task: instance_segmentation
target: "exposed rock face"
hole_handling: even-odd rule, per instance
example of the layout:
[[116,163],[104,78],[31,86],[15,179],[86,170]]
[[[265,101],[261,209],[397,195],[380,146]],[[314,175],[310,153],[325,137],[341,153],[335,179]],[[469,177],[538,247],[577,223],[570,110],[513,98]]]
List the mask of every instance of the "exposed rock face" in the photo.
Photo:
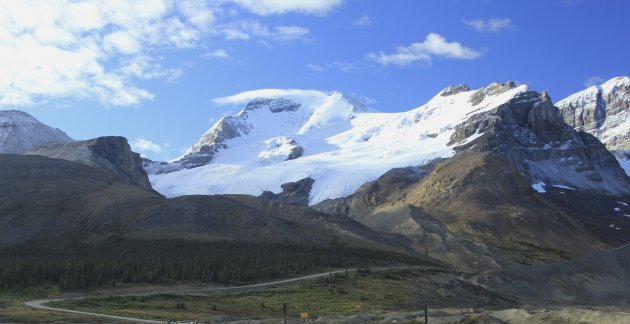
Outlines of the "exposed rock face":
[[314,180],[310,178],[305,178],[296,182],[292,182],[286,183],[281,185],[282,192],[278,194],[275,194],[269,191],[264,191],[260,197],[267,200],[277,201],[286,204],[295,205],[299,205],[308,206],[309,202],[309,196]]
[[124,183],[136,186],[146,190],[152,190],[148,177],[142,166],[142,159],[139,154],[132,152],[126,138],[110,136],[108,137],[101,137],[84,141],[78,141],[63,143],[49,143],[33,151],[26,153],[30,155],[38,155],[67,160],[82,163],[111,173],[116,176]]
[[462,84],[460,85],[453,85],[449,86],[441,91],[440,95],[444,97],[452,95],[463,92],[470,91],[470,88],[467,86]]
[[566,123],[577,130],[586,132],[596,137],[612,152],[630,150],[630,124],[626,121],[630,120],[630,77],[616,77],[598,86],[594,86],[570,96],[557,103]]
[[287,160],[293,160],[298,158],[302,156],[304,152],[304,149],[300,146],[296,146],[292,148],[289,155],[287,156]]
[[628,175],[630,172],[630,77],[616,77],[600,85],[591,87],[568,97],[556,104],[560,109],[566,123],[581,132],[585,132],[595,137],[603,143],[617,158]]
[[[273,113],[290,112],[296,112],[302,105],[289,99],[279,98],[257,98],[249,102],[241,113],[235,116],[227,116],[222,118],[211,128],[189,149],[185,155],[170,167],[151,166],[150,170],[157,173],[168,172],[183,168],[192,168],[208,164],[213,160],[216,153],[228,147],[225,143],[227,140],[243,136],[249,134],[252,128],[248,123],[248,112],[250,112],[262,109],[266,109]],[[288,159],[294,159],[301,156],[302,151],[297,148],[289,155]]]
[[282,161],[294,160],[302,156],[304,152],[304,148],[298,144],[296,140],[288,136],[280,136],[265,140],[266,148],[257,155],[261,159],[260,163],[265,164]]
[[492,83],[486,87],[479,90],[474,93],[471,97],[469,101],[474,106],[479,104],[483,101],[486,96],[495,96],[515,87],[515,83],[512,81],[508,81],[504,83]]
[[297,111],[301,105],[301,104],[288,99],[280,98],[276,99],[268,98],[257,98],[252,100],[246,105],[245,110],[249,111],[257,109],[262,109],[266,108],[273,113],[276,113],[286,111]]
[[48,126],[40,122],[29,114],[21,111],[13,110],[0,110],[0,153],[23,153],[34,149],[44,144],[52,142],[64,142],[73,141],[70,137],[60,130]]
[[554,106],[546,92],[539,94],[533,91],[529,91],[520,94],[505,104],[486,112],[475,115],[457,127],[451,138],[451,143],[457,143],[476,133],[484,133],[481,137],[456,150],[492,151],[511,161],[518,171],[526,175],[532,183],[540,182],[549,185],[562,185],[597,192],[624,195],[630,195],[630,183],[614,157],[598,140],[589,134],[576,132],[573,128],[567,126],[559,109]]
[[238,137],[249,132],[249,128],[245,121],[235,116],[227,116],[222,118],[200,138],[201,139],[189,149],[185,156],[180,159],[178,164],[186,168],[191,168],[200,166],[208,163],[213,160],[214,156],[219,150],[227,148],[224,143],[226,140]]

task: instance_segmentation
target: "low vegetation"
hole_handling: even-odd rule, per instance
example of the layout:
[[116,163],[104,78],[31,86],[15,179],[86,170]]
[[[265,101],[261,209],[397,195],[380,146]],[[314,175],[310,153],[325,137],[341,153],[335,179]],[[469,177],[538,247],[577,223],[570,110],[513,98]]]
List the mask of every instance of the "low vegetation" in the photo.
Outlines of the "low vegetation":
[[269,318],[283,318],[283,304],[287,303],[287,317],[292,318],[299,318],[302,313],[308,313],[309,319],[323,316],[346,315],[384,311],[417,311],[422,310],[426,287],[415,282],[417,272],[396,271],[382,272],[361,271],[359,272],[342,272],[323,277],[277,287],[252,290],[222,291],[202,293],[168,294],[161,294],[149,296],[113,296],[56,302],[48,305],[55,307],[68,308],[93,312],[162,320],[215,320]]

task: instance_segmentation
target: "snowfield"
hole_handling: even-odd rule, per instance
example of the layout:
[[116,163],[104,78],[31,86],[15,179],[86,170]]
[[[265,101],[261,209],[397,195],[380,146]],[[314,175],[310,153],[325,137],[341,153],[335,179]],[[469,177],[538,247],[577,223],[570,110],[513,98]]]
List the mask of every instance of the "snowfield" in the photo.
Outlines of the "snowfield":
[[[447,158],[454,154],[453,147],[467,143],[482,134],[474,134],[461,143],[449,143],[455,127],[473,115],[493,109],[529,89],[525,84],[496,95],[487,95],[480,104],[473,106],[469,101],[474,91],[465,91],[447,96],[437,95],[424,105],[403,113],[384,113],[361,104],[338,92],[327,93],[309,90],[257,90],[217,99],[215,103],[244,104],[258,98],[282,99],[286,108],[270,106],[243,109],[238,114],[219,120],[206,134],[218,130],[226,118],[239,125],[240,136],[226,140],[209,164],[191,169],[180,169],[174,172],[157,174],[151,168],[147,168],[153,188],[169,197],[194,194],[242,194],[259,195],[264,191],[281,192],[281,184],[311,177],[314,181],[309,204],[350,195],[366,182],[374,180],[392,168],[423,165],[437,158]],[[190,148],[186,154],[198,152],[209,141],[206,135]],[[304,151],[300,157],[288,160],[291,150],[298,146]],[[178,161],[170,161],[176,166]]]

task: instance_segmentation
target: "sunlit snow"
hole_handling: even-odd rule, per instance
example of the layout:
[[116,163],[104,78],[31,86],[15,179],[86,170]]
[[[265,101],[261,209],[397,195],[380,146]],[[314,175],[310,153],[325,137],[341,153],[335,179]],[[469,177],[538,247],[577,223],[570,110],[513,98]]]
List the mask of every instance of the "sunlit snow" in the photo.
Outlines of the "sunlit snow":
[[[326,199],[343,197],[352,193],[365,183],[373,180],[392,168],[426,164],[433,159],[451,157],[454,153],[453,148],[471,141],[483,134],[474,134],[461,143],[449,143],[454,127],[473,115],[490,110],[508,101],[517,94],[529,90],[525,84],[495,96],[488,96],[479,104],[473,107],[469,100],[474,91],[468,91],[444,97],[438,95],[421,107],[400,113],[384,113],[359,104],[338,92],[327,93],[316,91],[294,90],[257,90],[214,100],[218,103],[243,103],[260,96],[288,99],[302,104],[297,110],[274,113],[267,109],[244,110],[235,116],[244,120],[250,131],[246,135],[225,141],[227,148],[219,151],[209,165],[163,174],[151,174],[150,179],[154,188],[169,197],[191,194],[214,194],[233,193],[259,195],[264,191],[281,192],[281,184],[310,177],[315,180],[310,197],[311,205]],[[291,140],[304,149],[303,156],[293,160],[286,160]]]
[[537,182],[533,184],[532,185],[531,187],[535,190],[540,193],[546,193],[545,186],[545,184],[541,182]]

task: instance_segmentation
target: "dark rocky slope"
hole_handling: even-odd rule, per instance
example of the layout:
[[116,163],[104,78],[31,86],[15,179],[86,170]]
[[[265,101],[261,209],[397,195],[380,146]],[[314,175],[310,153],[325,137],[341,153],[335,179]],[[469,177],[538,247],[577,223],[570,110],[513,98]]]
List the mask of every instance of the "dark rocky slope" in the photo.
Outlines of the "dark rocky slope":
[[495,273],[485,274],[473,277],[470,281],[487,288],[513,300],[519,300],[524,304],[549,306],[550,304],[569,305],[583,304],[592,305],[630,305],[630,245],[625,245],[616,249],[590,254],[573,260],[529,267],[521,267],[506,269]]
[[399,240],[378,233],[359,223],[348,218],[321,213],[308,208],[271,203],[255,197],[239,196],[189,196],[166,200],[159,194],[124,183],[113,173],[80,163],[34,155],[0,155],[0,214],[0,244],[16,244],[32,241],[50,242],[91,241],[115,237],[154,239],[173,238],[204,240],[245,240],[329,245],[333,244],[401,251],[405,249]]
[[142,166],[142,160],[139,154],[132,152],[126,138],[117,136],[110,136],[106,137],[101,137],[89,140],[58,143],[49,143],[25,154],[38,155],[78,162],[110,173],[116,176],[124,183],[136,186],[146,190],[152,190],[147,174]]

